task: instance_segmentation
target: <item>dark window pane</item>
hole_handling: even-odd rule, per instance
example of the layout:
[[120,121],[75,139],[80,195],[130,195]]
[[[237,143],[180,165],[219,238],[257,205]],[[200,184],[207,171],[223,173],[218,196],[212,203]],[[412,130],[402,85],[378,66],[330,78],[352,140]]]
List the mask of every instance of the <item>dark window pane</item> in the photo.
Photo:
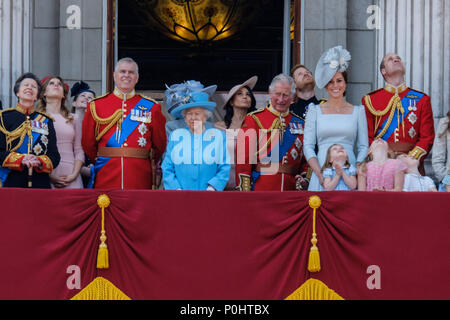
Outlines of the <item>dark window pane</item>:
[[[228,91],[233,86],[255,75],[260,78],[255,91],[266,91],[271,80],[274,76],[282,71],[283,2],[279,0],[250,0],[245,1],[223,0],[194,0],[198,3],[208,1],[213,4],[217,2],[233,4],[239,6],[245,3],[242,15],[252,17],[251,23],[240,30],[230,38],[199,45],[177,41],[170,38],[160,32],[142,10],[142,3],[149,7],[154,6],[157,1],[153,0],[120,0],[118,8],[118,50],[119,58],[129,56],[135,59],[140,67],[140,79],[137,90],[164,90],[166,84],[178,83],[187,80],[198,80],[207,85],[217,84],[220,91]],[[173,3],[184,2],[180,0],[165,0]]]

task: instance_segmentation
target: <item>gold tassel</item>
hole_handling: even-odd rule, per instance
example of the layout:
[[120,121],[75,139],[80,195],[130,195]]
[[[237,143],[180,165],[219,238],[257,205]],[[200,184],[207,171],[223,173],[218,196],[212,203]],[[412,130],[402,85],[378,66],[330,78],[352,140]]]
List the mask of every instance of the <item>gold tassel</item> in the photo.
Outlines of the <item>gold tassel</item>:
[[105,228],[105,210],[110,204],[110,198],[106,195],[100,195],[97,202],[99,207],[102,209],[102,216],[101,229],[102,227],[100,239],[101,242],[99,246],[97,260],[97,269],[109,269],[109,256],[108,249],[106,243],[107,238]]
[[313,210],[313,233],[311,241],[312,245],[310,249],[308,265],[308,271],[313,273],[320,272],[321,268],[319,251],[317,245],[318,239],[317,241],[316,224],[316,213],[317,209],[321,207],[321,200],[319,196],[314,196],[310,198],[309,203],[310,206]]

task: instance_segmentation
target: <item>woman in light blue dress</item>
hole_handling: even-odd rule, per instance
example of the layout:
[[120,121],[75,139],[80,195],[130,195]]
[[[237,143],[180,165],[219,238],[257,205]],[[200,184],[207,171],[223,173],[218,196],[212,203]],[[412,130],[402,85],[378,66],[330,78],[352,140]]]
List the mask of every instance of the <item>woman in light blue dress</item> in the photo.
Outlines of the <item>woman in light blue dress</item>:
[[205,124],[207,119],[211,117],[217,103],[209,101],[209,92],[195,90],[191,82],[170,87],[166,92],[167,102],[171,114],[176,118],[184,118],[186,125],[182,128],[175,129],[170,135],[165,155],[162,164],[164,190],[223,191],[228,181],[230,172],[230,165],[225,132],[214,128],[207,129]]
[[[345,99],[347,79],[347,70],[351,57],[348,51],[339,46],[330,49],[321,56],[316,68],[316,83],[319,88],[326,88],[330,98],[319,105],[310,104],[306,119],[304,137],[304,154],[313,172],[308,191],[323,191],[323,176],[320,169],[324,164],[328,148],[334,144],[341,144],[347,152],[350,164],[354,166],[365,159],[369,148],[367,122],[364,107],[351,105]],[[316,154],[316,145],[319,149]]]

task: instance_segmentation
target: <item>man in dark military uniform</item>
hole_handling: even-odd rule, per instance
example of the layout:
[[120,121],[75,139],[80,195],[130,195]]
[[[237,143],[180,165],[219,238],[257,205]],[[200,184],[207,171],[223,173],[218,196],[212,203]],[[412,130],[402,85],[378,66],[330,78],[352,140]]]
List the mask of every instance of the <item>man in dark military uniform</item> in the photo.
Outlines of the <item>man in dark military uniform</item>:
[[289,76],[283,74],[274,78],[269,90],[271,103],[267,108],[259,110],[246,116],[237,140],[236,163],[236,180],[239,191],[286,191],[300,189],[307,190],[307,183],[306,176],[309,168],[303,153],[303,140],[304,120],[289,111],[295,91],[295,85],[293,79]]
[[52,119],[46,114],[34,110],[34,103],[37,99],[40,92],[40,83],[36,76],[30,73],[21,76],[16,82],[14,89],[15,94],[19,99],[18,105],[13,109],[8,109],[0,112],[0,163],[3,165],[0,168],[0,182],[2,187],[31,188],[51,188],[49,175],[58,164],[60,160],[60,156],[57,148],[55,131]]
[[372,143],[375,139],[380,138],[388,142],[391,149],[397,154],[406,153],[421,161],[420,172],[424,174],[423,162],[431,150],[435,136],[434,127],[433,114],[429,95],[407,87],[404,80],[405,70],[402,60],[396,53],[386,54],[380,65],[380,70],[386,82],[386,87],[370,93],[363,98],[362,102],[366,108],[366,115],[368,123],[368,130],[369,142]]
[[315,90],[315,80],[310,70],[306,66],[299,64],[292,68],[291,75],[295,81],[296,89],[296,96],[293,103],[291,105],[290,110],[297,115],[303,119],[307,119],[306,118],[308,107],[311,103],[315,104],[319,104],[319,100],[316,98],[314,88]]

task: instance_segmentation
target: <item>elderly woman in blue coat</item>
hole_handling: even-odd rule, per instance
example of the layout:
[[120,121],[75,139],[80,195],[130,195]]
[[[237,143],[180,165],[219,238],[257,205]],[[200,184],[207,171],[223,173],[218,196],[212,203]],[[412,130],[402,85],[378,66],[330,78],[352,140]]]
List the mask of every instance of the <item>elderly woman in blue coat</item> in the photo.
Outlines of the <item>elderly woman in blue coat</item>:
[[166,151],[162,164],[163,182],[165,190],[223,191],[229,179],[230,166],[227,151],[225,132],[214,128],[206,129],[205,124],[207,119],[211,117],[216,104],[208,99],[211,92],[195,91],[190,82],[181,84],[172,86],[165,93],[169,111],[175,118],[184,118],[187,126],[175,130],[170,134]]

